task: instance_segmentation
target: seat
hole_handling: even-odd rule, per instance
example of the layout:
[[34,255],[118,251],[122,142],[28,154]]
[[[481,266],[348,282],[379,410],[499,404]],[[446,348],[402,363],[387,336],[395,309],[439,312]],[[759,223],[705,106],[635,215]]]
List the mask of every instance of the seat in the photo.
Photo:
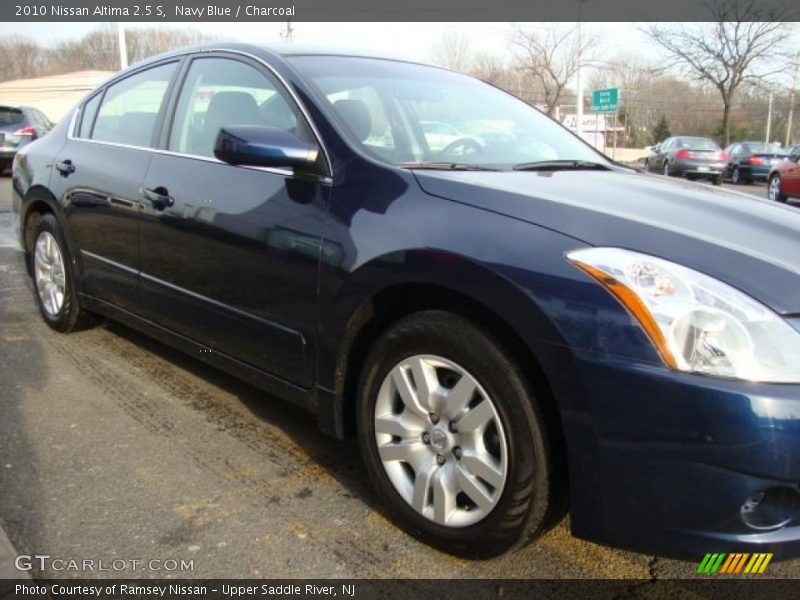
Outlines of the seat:
[[214,156],[214,147],[217,136],[221,128],[226,126],[247,125],[263,126],[265,123],[253,96],[245,92],[230,92],[219,92],[212,97],[205,115],[202,133],[196,150],[199,154],[207,156]]
[[348,125],[350,129],[359,141],[363,143],[369,138],[372,128],[371,116],[368,107],[364,101],[353,99],[341,99],[333,102],[333,107]]

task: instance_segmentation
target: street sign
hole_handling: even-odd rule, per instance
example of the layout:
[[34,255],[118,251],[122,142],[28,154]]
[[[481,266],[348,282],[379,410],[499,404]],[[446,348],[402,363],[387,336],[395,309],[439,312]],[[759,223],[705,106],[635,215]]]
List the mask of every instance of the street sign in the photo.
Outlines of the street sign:
[[592,105],[591,110],[594,112],[615,112],[618,110],[619,92],[618,88],[609,88],[607,89],[593,90],[592,95]]

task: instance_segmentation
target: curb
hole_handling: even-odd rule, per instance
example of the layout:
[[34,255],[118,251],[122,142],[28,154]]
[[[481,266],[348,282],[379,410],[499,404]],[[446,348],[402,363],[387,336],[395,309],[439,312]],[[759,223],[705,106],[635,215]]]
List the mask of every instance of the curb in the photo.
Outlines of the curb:
[[0,580],[7,579],[30,579],[30,575],[28,571],[20,571],[15,568],[14,564],[14,560],[18,554],[8,538],[2,526],[0,526]]

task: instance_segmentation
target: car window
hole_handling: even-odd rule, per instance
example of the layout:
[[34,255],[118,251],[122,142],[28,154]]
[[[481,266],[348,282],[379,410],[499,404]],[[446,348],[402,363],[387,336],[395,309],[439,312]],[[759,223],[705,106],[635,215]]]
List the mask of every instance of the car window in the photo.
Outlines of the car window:
[[705,138],[683,138],[678,140],[678,147],[683,149],[700,150],[714,150],[719,151],[720,149],[718,145],[712,140]]
[[257,69],[238,60],[223,58],[210,57],[194,59],[181,90],[169,139],[168,150],[186,154],[213,157],[216,138],[222,126],[251,125],[281,128],[312,144],[314,140],[303,119],[299,118],[291,102],[277,84]]
[[82,110],[80,124],[77,137],[82,138],[90,138],[93,124],[103,95],[102,92],[98,93],[87,102],[84,105]]
[[22,124],[24,121],[24,115],[19,109],[7,107],[0,107],[0,126],[8,126]]
[[393,157],[397,148],[393,130],[385,106],[375,87],[368,85],[357,85],[339,89],[326,95],[327,99],[341,118],[346,121],[360,142],[374,152],[387,158]]
[[45,114],[40,111],[37,110],[40,120],[45,129],[49,129],[48,130],[53,128],[53,124],[50,120]]
[[103,97],[91,135],[90,139],[142,147],[151,147],[158,115],[160,111],[171,79],[177,67],[177,63],[169,63],[134,74],[108,87]]
[[660,144],[660,150],[668,150],[671,146],[673,142],[673,138],[669,138]]
[[771,143],[755,143],[748,145],[749,151],[754,154],[782,154],[785,152],[781,147]]
[[[519,99],[488,84],[464,75],[434,67],[388,60],[356,57],[302,55],[287,58],[309,81],[320,98],[324,100],[347,136],[375,157],[396,165],[414,162],[453,162],[477,167],[507,169],[526,163],[564,159],[604,163],[605,158],[553,120]],[[429,123],[445,124],[445,133],[435,133],[430,130]]]

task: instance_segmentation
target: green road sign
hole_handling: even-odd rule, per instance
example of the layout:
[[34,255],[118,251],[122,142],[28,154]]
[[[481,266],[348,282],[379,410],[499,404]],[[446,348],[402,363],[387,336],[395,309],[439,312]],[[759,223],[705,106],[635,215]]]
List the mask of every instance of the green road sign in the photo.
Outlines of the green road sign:
[[619,91],[618,88],[609,88],[607,89],[593,90],[592,95],[592,105],[591,110],[594,112],[614,112],[618,110]]

